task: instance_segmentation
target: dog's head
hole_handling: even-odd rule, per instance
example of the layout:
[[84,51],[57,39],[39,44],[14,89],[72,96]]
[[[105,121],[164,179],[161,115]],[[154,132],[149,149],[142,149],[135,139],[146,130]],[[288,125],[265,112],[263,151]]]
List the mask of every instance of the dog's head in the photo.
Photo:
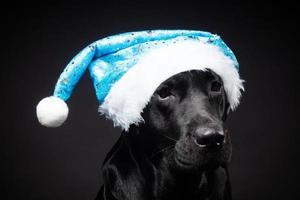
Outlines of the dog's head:
[[150,131],[152,140],[159,148],[155,150],[153,156],[160,153],[167,162],[179,169],[196,169],[203,167],[214,165],[220,165],[229,162],[231,154],[231,144],[228,134],[224,129],[223,124],[227,116],[229,105],[221,78],[212,71],[194,71],[183,72],[176,75],[163,82],[156,90],[146,108],[144,109],[143,116],[145,123],[143,127]]

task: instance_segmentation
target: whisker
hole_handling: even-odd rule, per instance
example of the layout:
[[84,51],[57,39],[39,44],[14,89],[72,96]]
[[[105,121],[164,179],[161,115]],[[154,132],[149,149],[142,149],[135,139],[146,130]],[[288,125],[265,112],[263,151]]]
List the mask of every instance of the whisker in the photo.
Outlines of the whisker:
[[176,142],[178,141],[166,135],[163,134],[161,135],[168,139],[172,141]]
[[156,156],[160,153],[165,151],[175,146],[176,145],[170,145],[166,147],[153,154],[151,157],[152,158]]

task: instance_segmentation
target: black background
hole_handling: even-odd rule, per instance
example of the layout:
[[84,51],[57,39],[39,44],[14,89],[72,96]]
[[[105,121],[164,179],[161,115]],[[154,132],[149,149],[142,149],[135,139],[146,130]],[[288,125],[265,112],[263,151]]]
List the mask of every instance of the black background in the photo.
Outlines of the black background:
[[78,51],[93,41],[116,33],[148,29],[192,29],[208,31],[219,34],[235,53],[240,63],[240,73],[245,82],[246,91],[243,96],[240,107],[230,115],[227,124],[233,138],[233,155],[230,167],[234,199],[258,200],[263,199],[299,199],[299,124],[298,111],[299,83],[298,79],[299,55],[297,48],[298,33],[296,29],[300,22],[296,20],[300,8],[287,2],[279,3],[264,2],[247,4],[236,2],[219,3],[215,1],[209,3],[199,1],[194,3],[184,1],[165,4],[150,2],[102,2],[94,3],[81,1],[68,4],[59,2],[28,4],[13,2],[1,10],[2,41],[1,84],[1,180],[5,185],[1,187],[2,199],[36,199],[51,200],[70,199],[74,200],[93,199],[102,183],[100,167],[105,155],[112,146],[120,134],[120,129],[113,127],[111,122],[98,115],[97,110],[98,106],[91,81],[87,72],[76,88],[72,97],[68,102],[70,113],[67,122],[59,128],[51,129],[39,126],[35,114],[35,106],[41,98],[51,95],[58,77],[64,67]]

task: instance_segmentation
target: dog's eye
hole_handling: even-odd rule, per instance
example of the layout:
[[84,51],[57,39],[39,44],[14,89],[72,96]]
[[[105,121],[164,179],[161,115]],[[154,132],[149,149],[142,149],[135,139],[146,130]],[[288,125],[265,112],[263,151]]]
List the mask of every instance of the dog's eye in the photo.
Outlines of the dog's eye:
[[211,86],[210,91],[213,92],[220,92],[221,88],[222,88],[222,84],[221,83],[217,81],[213,81],[211,84]]
[[161,99],[165,99],[172,95],[171,89],[170,88],[166,86],[167,87],[163,87],[157,91],[157,93]]

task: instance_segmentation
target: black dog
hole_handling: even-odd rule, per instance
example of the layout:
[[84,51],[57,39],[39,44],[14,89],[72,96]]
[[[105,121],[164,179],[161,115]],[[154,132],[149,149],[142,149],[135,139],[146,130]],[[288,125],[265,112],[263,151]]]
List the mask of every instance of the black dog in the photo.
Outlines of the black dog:
[[114,200],[175,200],[183,199],[187,200],[216,199],[231,199],[231,192],[227,166],[231,156],[231,145],[229,136],[223,128],[229,106],[221,78],[211,71],[198,71],[194,70],[180,73],[163,82],[157,89],[142,114],[145,122],[138,126],[132,125],[128,132],[124,132],[107,156],[104,162],[103,168],[104,184],[98,194],[97,199]]

